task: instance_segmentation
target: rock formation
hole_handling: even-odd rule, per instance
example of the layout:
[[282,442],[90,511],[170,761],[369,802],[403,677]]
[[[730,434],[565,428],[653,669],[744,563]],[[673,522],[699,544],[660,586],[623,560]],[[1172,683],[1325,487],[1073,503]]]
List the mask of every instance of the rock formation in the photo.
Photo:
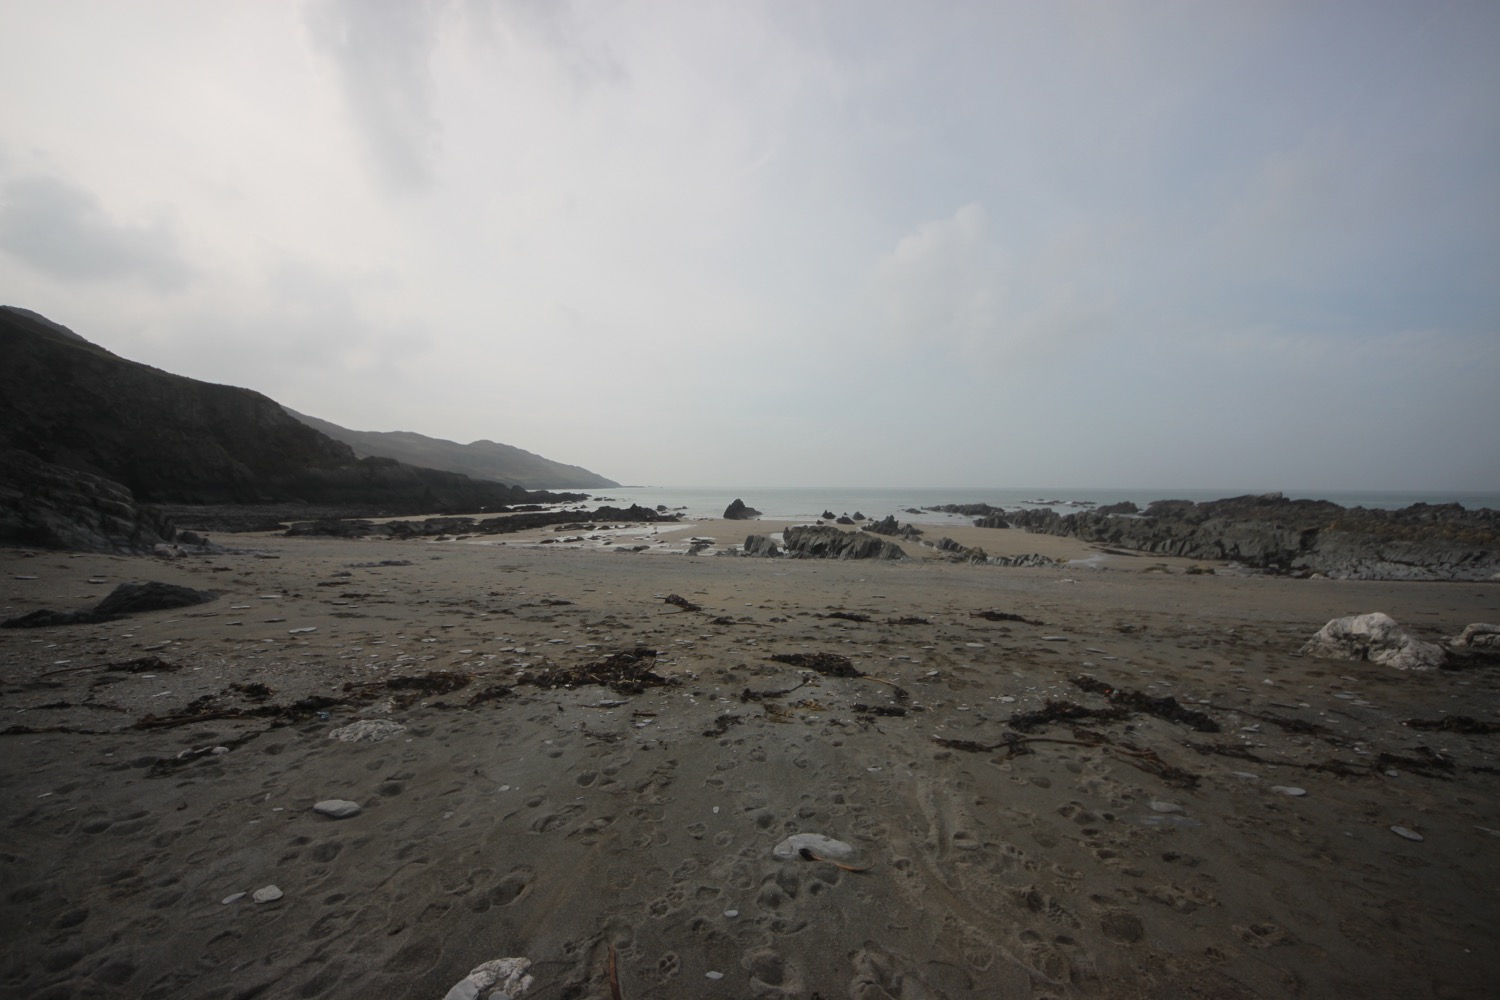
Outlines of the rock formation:
[[1139,516],[1091,511],[1062,515],[1050,510],[1017,511],[1007,515],[1015,526],[1038,532],[1076,537],[1092,542],[1164,555],[1237,562],[1259,570],[1304,576],[1319,573],[1336,578],[1418,580],[1488,580],[1500,576],[1500,514],[1492,510],[1466,510],[1462,506],[1417,504],[1400,510],[1345,508],[1327,501],[1287,500],[1279,493],[1198,503],[1182,500],[1155,501]]
[[899,546],[864,532],[846,532],[830,526],[798,526],[789,528],[784,533],[784,545],[789,556],[809,558],[862,559],[869,558],[898,560],[908,558]]
[[751,519],[761,516],[761,512],[745,504],[742,499],[737,498],[728,505],[723,515],[724,519],[737,520]]
[[862,530],[884,535],[901,538],[905,540],[915,540],[923,534],[921,530],[910,524],[902,524],[892,515],[887,515],[886,517],[862,526]]
[[123,554],[151,552],[156,545],[172,541],[177,533],[169,519],[151,506],[138,504],[128,489],[108,479],[45,462],[26,452],[11,450],[0,452],[0,544]]
[[1438,644],[1418,640],[1386,614],[1375,612],[1331,620],[1302,647],[1301,653],[1332,659],[1367,661],[1402,670],[1427,670],[1443,666],[1447,658],[1444,649]]

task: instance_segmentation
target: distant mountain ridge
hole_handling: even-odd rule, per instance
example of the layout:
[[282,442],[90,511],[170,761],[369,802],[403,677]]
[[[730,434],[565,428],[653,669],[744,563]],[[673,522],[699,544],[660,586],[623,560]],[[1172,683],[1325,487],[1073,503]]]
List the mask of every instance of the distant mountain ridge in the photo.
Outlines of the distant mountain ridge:
[[382,432],[353,430],[283,407],[291,416],[326,435],[351,447],[358,456],[387,458],[413,465],[457,473],[481,480],[501,482],[530,489],[613,488],[620,484],[576,465],[562,464],[513,446],[486,440],[479,440],[465,444],[406,431]]
[[[359,506],[400,514],[488,510],[514,503],[582,500],[581,494],[537,494],[518,487],[381,458],[358,458],[351,447],[290,416],[279,404],[258,392],[179,376],[120,357],[32,311],[0,306],[0,451],[23,451],[45,464],[86,473],[125,487],[137,502],[199,505],[289,503]],[[6,502],[16,524],[24,522],[29,501],[23,490]]]

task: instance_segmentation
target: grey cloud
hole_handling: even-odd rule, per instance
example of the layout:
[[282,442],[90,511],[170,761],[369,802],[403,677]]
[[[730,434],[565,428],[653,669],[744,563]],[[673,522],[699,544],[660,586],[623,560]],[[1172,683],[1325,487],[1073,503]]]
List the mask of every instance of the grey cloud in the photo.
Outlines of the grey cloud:
[[394,189],[424,188],[432,179],[432,161],[440,144],[441,126],[434,108],[434,86],[428,63],[436,42],[437,22],[445,5],[441,0],[319,0],[306,7],[306,21],[314,43],[331,58],[337,69],[346,105],[381,177]]
[[137,279],[165,292],[180,289],[189,283],[196,272],[185,260],[173,228],[159,220],[145,226],[116,221],[90,192],[60,179],[48,177],[25,177],[8,181],[0,194],[0,247],[39,270],[67,280]]

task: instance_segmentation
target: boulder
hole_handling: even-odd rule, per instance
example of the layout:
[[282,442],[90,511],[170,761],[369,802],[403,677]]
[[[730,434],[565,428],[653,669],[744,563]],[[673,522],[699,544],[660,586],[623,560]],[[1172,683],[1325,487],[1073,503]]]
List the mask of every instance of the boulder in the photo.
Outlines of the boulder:
[[761,516],[761,512],[745,504],[742,499],[736,498],[725,510],[723,516],[726,519],[736,520],[751,519]]
[[1484,650],[1500,652],[1500,625],[1475,623],[1467,626],[1460,635],[1450,640],[1449,645],[1458,649]]
[[789,555],[805,558],[863,559],[869,558],[899,560],[908,558],[900,546],[864,532],[846,532],[830,526],[798,526],[787,529],[784,534],[784,546]]
[[767,536],[753,534],[746,537],[742,547],[744,554],[748,556],[779,557],[782,553],[774,542]]
[[120,584],[93,609],[95,613],[101,615],[118,615],[179,608],[205,603],[217,599],[218,594],[212,591],[201,591],[188,587],[152,581],[138,583],[134,582]]
[[884,518],[870,523],[863,526],[863,530],[879,534],[901,538],[905,540],[913,540],[921,536],[923,532],[911,524],[902,524],[892,515],[888,515]]
[[168,518],[157,509],[137,502],[128,488],[109,479],[50,463],[22,450],[0,451],[0,544],[107,553],[146,553],[175,537],[176,531]]
[[1332,659],[1367,661],[1403,670],[1427,670],[1442,666],[1447,658],[1442,647],[1435,643],[1418,640],[1389,616],[1378,612],[1332,619],[1302,647],[1301,653]]

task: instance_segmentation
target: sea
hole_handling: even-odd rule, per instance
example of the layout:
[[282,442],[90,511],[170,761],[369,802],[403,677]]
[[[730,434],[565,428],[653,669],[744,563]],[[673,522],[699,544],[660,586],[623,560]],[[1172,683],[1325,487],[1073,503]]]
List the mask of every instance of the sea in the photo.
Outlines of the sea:
[[[1155,500],[1176,499],[1198,502],[1269,491],[1180,489],[1103,489],[928,487],[913,488],[777,487],[626,486],[589,491],[593,502],[624,506],[666,507],[688,518],[719,518],[730,503],[738,498],[768,519],[816,520],[825,510],[836,515],[861,513],[876,519],[892,513],[905,522],[943,524],[952,516],[924,511],[916,515],[909,512],[937,505],[982,503],[1009,509],[1053,509],[1066,514],[1095,506],[1130,500],[1143,508]],[[1468,509],[1500,509],[1500,493],[1299,491],[1283,490],[1288,499],[1324,499],[1346,507],[1398,509],[1417,503],[1442,504],[1457,503]]]

